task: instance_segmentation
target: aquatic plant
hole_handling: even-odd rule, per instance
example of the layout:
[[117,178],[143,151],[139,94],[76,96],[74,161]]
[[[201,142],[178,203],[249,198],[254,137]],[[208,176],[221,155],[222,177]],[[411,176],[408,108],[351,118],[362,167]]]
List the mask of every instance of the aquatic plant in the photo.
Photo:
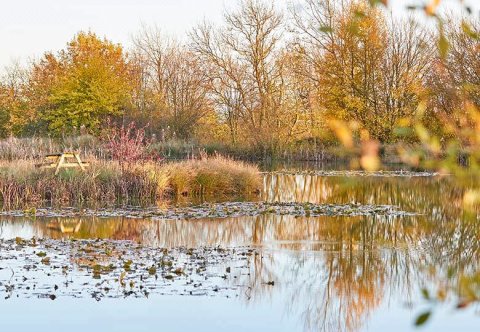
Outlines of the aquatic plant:
[[[187,296],[239,296],[248,286],[243,283],[232,285],[233,281],[248,273],[253,260],[258,253],[253,249],[238,247],[233,249],[216,247],[186,248],[161,248],[142,246],[130,241],[98,240],[77,240],[65,241],[42,239],[24,239],[18,238],[14,240],[0,240],[0,258],[9,264],[14,277],[0,275],[0,283],[5,286],[5,299],[14,298],[47,298],[54,300],[58,297],[90,297],[98,301],[105,298],[142,298],[157,294],[179,294]],[[223,271],[233,266],[233,272],[227,276]],[[59,278],[70,278],[66,283],[58,283]],[[91,278],[85,277],[85,271]]]
[[266,214],[287,215],[298,217],[341,216],[386,216],[390,217],[405,216],[415,216],[419,214],[413,211],[402,211],[397,206],[387,205],[366,205],[357,203],[347,204],[325,204],[282,202],[226,202],[222,203],[206,203],[194,206],[163,208],[152,207],[102,208],[91,209],[87,208],[70,208],[64,209],[40,208],[35,210],[33,214],[28,210],[16,210],[0,211],[0,216],[31,216],[51,218],[88,217],[112,217],[135,218],[159,220],[189,220],[209,218],[225,218],[249,216],[257,216]]

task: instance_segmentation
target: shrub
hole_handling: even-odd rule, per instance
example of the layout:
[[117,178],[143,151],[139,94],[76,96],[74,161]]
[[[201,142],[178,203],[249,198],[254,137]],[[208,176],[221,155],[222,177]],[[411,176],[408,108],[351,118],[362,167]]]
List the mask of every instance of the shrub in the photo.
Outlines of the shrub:
[[106,136],[106,148],[109,153],[111,158],[119,163],[122,169],[127,166],[130,166],[138,161],[147,159],[147,151],[152,141],[146,139],[145,134],[145,128],[136,128],[135,122],[131,122],[126,127],[124,123],[119,127],[113,127],[113,129],[107,131]]

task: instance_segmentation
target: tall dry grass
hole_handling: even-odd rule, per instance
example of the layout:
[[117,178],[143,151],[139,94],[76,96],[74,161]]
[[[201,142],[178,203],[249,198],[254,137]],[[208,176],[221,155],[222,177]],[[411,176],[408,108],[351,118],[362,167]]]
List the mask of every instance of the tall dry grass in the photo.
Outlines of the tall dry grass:
[[0,140],[0,160],[14,161],[19,160],[40,160],[44,155],[52,153],[58,153],[62,151],[73,151],[80,153],[84,156],[101,158],[105,156],[105,152],[103,147],[100,143],[97,138],[89,135],[80,135],[82,136],[77,136],[61,138],[39,137],[32,137],[24,138],[10,137],[6,139]]
[[121,167],[117,162],[97,159],[89,159],[90,165],[84,172],[78,169],[66,169],[55,175],[53,170],[36,168],[34,160],[0,161],[0,202],[4,209],[20,208],[50,204],[57,206],[69,206],[83,204],[105,205],[118,204],[156,204],[159,200],[185,196],[213,195],[218,196],[244,196],[258,191],[261,184],[259,170],[254,166],[223,157],[215,157],[162,164],[151,162],[131,164],[127,167]]
[[257,192],[261,186],[261,181],[258,167],[244,162],[221,156],[207,157],[203,156],[200,160],[189,160],[168,164],[166,167],[169,178],[169,186],[173,191],[176,196],[199,195],[248,195]]
[[72,205],[86,203],[112,204],[117,203],[135,202],[146,203],[154,201],[163,194],[165,179],[165,173],[160,171],[154,171],[146,167],[135,167],[121,170],[117,163],[104,161],[93,161],[85,172],[75,169],[62,170],[57,176],[52,170],[36,168],[33,161],[0,162],[0,199],[5,209],[17,208],[32,205],[38,205],[46,203],[57,205]]

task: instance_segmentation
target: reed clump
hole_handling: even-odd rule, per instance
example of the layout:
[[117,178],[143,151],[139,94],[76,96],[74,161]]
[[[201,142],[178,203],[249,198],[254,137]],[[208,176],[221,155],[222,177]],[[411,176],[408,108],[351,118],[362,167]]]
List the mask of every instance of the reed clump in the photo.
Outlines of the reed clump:
[[50,204],[56,206],[69,206],[83,204],[107,205],[116,204],[136,204],[147,205],[182,196],[195,196],[209,194],[225,196],[231,195],[240,196],[258,192],[261,183],[259,170],[254,166],[216,155],[215,157],[160,164],[152,161],[143,161],[121,166],[117,161],[97,159],[89,159],[90,165],[84,172],[78,169],[65,169],[56,176],[52,170],[36,168],[34,160],[0,161],[0,205],[5,209],[13,209]]
[[241,161],[237,161],[230,158],[217,155],[213,157],[203,157],[200,159],[188,160],[170,164],[166,166],[169,178],[169,187],[176,196],[201,195],[212,195],[216,194],[238,196],[248,195],[258,192],[261,185],[261,179],[259,175],[259,169],[255,166]]

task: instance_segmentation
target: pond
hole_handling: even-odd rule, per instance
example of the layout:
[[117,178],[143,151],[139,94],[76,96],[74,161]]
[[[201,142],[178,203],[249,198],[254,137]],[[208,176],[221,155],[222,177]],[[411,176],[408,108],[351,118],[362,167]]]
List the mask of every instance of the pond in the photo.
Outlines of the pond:
[[[477,225],[477,216],[462,210],[463,190],[448,176],[399,172],[375,174],[323,172],[313,167],[306,171],[265,173],[261,201],[273,204],[290,203],[293,209],[283,213],[268,209],[259,214],[243,213],[246,205],[238,204],[234,213],[186,218],[150,218],[141,214],[63,217],[0,216],[0,289],[5,300],[0,301],[1,330],[82,330],[148,331],[155,329],[174,331],[209,331],[218,330],[241,331],[399,331],[418,330],[413,324],[419,315],[433,308],[432,315],[421,331],[477,330],[479,325],[478,306],[472,305],[463,310],[456,310],[461,293],[457,274],[479,271],[480,229]],[[391,213],[316,214],[306,210],[304,202],[320,207],[329,204],[355,206],[392,206],[402,213]],[[443,303],[435,304],[429,297],[441,298]]]

